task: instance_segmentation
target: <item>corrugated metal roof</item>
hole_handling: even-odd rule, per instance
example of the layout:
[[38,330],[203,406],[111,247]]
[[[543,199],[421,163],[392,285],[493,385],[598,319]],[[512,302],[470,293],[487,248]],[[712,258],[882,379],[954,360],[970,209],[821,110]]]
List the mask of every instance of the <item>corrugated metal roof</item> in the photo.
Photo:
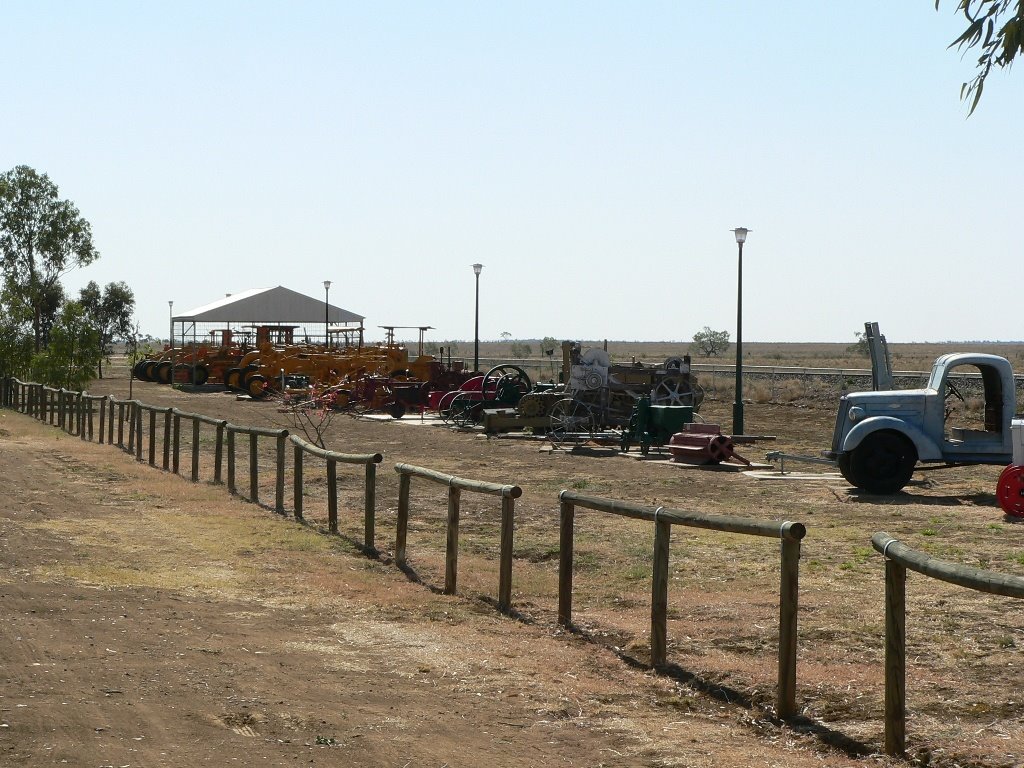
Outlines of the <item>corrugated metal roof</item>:
[[324,323],[326,314],[332,324],[362,323],[364,317],[333,305],[328,305],[326,313],[324,300],[307,296],[281,286],[272,288],[252,289],[223,298],[172,317],[172,322],[236,322],[267,323]]

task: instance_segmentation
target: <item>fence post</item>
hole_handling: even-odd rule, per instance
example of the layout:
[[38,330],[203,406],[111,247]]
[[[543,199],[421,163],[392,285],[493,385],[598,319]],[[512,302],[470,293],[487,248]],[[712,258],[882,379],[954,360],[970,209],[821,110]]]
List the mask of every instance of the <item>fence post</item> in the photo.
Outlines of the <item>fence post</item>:
[[118,414],[117,437],[118,448],[124,448],[123,435],[123,431],[125,407],[124,402],[118,400]]
[[780,718],[788,718],[796,714],[797,634],[800,540],[783,535],[781,542],[780,602],[777,712]]
[[885,736],[885,752],[891,756],[902,756],[905,751],[905,596],[906,567],[887,558],[885,564],[886,605],[885,688]]
[[573,570],[573,543],[574,505],[570,502],[562,500],[560,504],[560,543],[559,566],[558,603],[558,616],[557,620],[560,625],[567,627],[571,626]]
[[130,400],[126,407],[126,418],[129,423],[129,429],[127,450],[129,454],[134,454],[135,448],[135,426],[134,405]]
[[327,459],[328,515],[328,526],[331,533],[338,533],[338,513],[337,492],[336,461],[333,459]]
[[143,460],[143,442],[142,427],[143,423],[142,418],[142,407],[137,403],[133,405],[133,423],[136,433],[136,460],[140,462]]
[[368,551],[377,552],[374,545],[375,537],[375,517],[376,463],[369,462],[365,465],[364,504],[364,546]]
[[163,469],[167,472],[170,468],[170,454],[172,430],[172,408],[167,408],[164,412],[163,441]]
[[230,494],[236,494],[235,471],[235,431],[231,429],[227,429],[227,452],[228,456],[227,469],[227,489]]
[[172,472],[178,475],[180,467],[180,416],[177,412],[173,414],[172,463]]
[[258,443],[257,445],[258,435],[255,433],[250,433],[250,458],[249,463],[250,485],[250,501],[253,503],[258,503]]
[[297,442],[294,446],[293,479],[293,513],[296,520],[303,520],[303,478],[304,452],[301,446]]
[[655,520],[652,577],[651,630],[650,644],[651,666],[655,668],[663,666],[666,662],[667,650],[667,605],[669,556],[671,531],[671,522],[658,520],[656,511]]
[[409,504],[411,476],[406,473],[400,474],[396,528],[395,561],[398,566],[404,566],[406,562],[406,551],[409,511]]
[[64,408],[64,390],[62,386],[57,392],[57,403],[56,426],[61,429],[64,429],[64,419],[65,415]]
[[193,416],[192,437],[191,474],[191,482],[198,482],[199,476],[199,462],[200,440],[200,420]]
[[216,424],[216,430],[215,461],[214,468],[214,482],[218,484],[222,482],[223,450],[224,434],[226,422],[222,420]]
[[514,509],[515,501],[513,497],[503,495],[501,499],[501,521],[498,607],[500,611],[508,613],[511,607],[511,592],[513,557],[513,537]]
[[93,401],[91,398],[87,400],[87,424],[88,440],[93,442],[94,436],[94,410]]
[[149,433],[148,456],[148,462],[150,466],[155,466],[156,452],[156,409],[150,409],[149,414]]
[[456,594],[460,503],[461,489],[449,484],[448,493],[448,511],[446,545],[446,560],[444,594]]
[[85,442],[87,435],[85,413],[85,405],[89,402],[83,392],[78,392],[76,398],[76,413],[78,434],[81,440]]
[[277,435],[276,442],[276,465],[275,506],[276,512],[280,514],[285,514],[284,498],[285,478],[285,463],[287,431],[283,431]]

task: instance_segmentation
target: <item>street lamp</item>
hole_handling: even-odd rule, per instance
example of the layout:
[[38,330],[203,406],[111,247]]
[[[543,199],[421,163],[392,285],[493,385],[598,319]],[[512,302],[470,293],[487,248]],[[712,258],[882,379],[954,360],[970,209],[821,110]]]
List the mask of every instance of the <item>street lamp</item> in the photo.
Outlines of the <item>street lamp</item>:
[[736,349],[735,384],[735,399],[733,407],[733,423],[732,434],[737,435],[744,435],[742,381],[742,265],[743,245],[750,230],[742,226],[733,230],[738,247],[738,279],[737,302]]
[[169,310],[170,331],[169,342],[169,346],[172,350],[174,347],[174,339],[173,316],[173,300],[168,300]]
[[329,290],[331,286],[331,281],[326,279],[323,283],[325,290],[325,348],[330,349],[329,340]]
[[480,262],[472,265],[476,279],[475,320],[474,343],[474,373],[479,372],[479,279],[483,266]]

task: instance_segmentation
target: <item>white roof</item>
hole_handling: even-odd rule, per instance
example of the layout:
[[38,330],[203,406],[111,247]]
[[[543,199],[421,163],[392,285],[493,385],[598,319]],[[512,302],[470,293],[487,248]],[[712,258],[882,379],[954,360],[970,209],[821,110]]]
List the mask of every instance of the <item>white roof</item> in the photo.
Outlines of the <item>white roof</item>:
[[333,305],[327,305],[325,310],[325,302],[283,287],[252,289],[232,295],[173,316],[172,321],[202,322],[285,323],[324,323],[326,318],[331,324],[361,324],[365,317]]

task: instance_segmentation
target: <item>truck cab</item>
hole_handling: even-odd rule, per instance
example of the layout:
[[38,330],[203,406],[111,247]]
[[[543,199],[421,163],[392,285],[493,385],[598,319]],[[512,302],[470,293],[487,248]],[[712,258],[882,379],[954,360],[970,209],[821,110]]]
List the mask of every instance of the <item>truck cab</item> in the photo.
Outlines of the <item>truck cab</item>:
[[925,388],[851,393],[841,397],[831,449],[824,455],[836,461],[844,477],[853,485],[872,493],[896,493],[908,483],[918,462],[951,466],[967,464],[1009,464],[1012,457],[1010,424],[1015,412],[1015,379],[1009,362],[1000,356],[972,353],[953,353],[940,356],[935,362]]

